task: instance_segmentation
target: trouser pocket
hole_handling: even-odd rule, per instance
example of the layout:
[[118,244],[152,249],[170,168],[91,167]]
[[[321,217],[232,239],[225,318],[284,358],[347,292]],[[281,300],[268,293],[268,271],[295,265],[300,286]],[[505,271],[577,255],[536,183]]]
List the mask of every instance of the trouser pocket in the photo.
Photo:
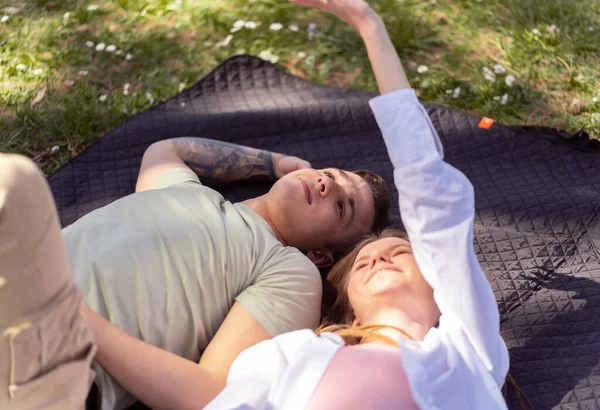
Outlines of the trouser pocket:
[[57,298],[40,313],[5,329],[0,336],[4,338],[0,346],[10,349],[9,377],[8,386],[0,386],[9,390],[9,409],[83,409],[88,392],[95,373],[90,368],[96,349],[92,335],[80,311],[81,301],[80,293],[74,285],[66,287]]

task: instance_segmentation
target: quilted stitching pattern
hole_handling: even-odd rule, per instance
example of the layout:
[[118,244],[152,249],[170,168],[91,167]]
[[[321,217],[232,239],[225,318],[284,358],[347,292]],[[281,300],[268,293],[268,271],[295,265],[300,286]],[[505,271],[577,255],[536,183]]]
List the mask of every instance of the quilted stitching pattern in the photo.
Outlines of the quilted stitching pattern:
[[[476,191],[475,249],[495,293],[502,315],[502,333],[510,348],[512,373],[519,385],[530,397],[535,409],[600,409],[600,262],[597,249],[600,244],[600,226],[598,222],[600,156],[496,125],[489,132],[477,128],[478,118],[444,107],[425,104],[445,147],[446,159],[470,178]],[[144,150],[154,141],[179,136],[203,136],[300,156],[310,160],[315,167],[334,166],[347,169],[367,168],[380,173],[393,188],[392,168],[375,122],[367,103],[373,94],[316,85],[294,77],[257,58],[242,56],[227,60],[194,86],[117,127],[51,177],[50,182],[63,225],[68,225],[92,210],[132,193]],[[224,189],[225,196],[236,201],[265,192],[269,187],[256,185]],[[398,219],[397,195],[394,190],[391,213]],[[508,400],[512,408],[520,408],[512,395]]]

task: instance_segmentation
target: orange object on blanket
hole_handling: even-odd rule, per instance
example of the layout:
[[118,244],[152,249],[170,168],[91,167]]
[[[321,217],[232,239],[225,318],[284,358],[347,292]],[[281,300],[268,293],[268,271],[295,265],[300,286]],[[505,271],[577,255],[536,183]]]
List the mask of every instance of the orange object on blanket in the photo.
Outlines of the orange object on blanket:
[[488,129],[493,125],[495,121],[493,119],[486,117],[482,117],[482,118],[478,125],[479,128]]

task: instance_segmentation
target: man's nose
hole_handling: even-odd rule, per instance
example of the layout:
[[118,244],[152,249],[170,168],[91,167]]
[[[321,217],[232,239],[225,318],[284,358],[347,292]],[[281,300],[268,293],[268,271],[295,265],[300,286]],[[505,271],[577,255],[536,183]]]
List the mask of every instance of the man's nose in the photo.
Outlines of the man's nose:
[[329,196],[331,192],[335,189],[335,182],[330,178],[326,176],[322,176],[317,179],[317,180],[319,191],[321,197],[325,197]]

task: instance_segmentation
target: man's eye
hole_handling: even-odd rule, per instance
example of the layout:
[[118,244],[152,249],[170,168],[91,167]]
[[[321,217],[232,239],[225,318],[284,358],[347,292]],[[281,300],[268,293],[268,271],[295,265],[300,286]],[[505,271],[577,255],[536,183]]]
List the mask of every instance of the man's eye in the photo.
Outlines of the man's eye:
[[335,177],[334,176],[331,172],[327,171],[324,171],[324,174],[330,178],[335,181]]
[[340,215],[340,217],[342,217],[344,209],[344,203],[340,201],[338,201],[338,211]]

